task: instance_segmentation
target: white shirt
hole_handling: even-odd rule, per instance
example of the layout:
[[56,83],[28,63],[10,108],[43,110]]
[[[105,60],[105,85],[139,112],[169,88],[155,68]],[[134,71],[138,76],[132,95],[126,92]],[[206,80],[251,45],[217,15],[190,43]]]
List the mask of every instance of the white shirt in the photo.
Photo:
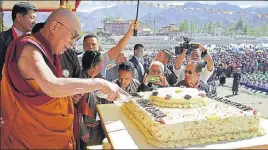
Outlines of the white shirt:
[[17,36],[19,37],[23,35],[23,32],[19,31],[18,29],[13,26],[14,31],[15,31]]
[[141,58],[139,58],[135,56],[134,56],[138,61],[138,63],[141,69],[142,74],[143,76],[145,72],[144,67],[142,63],[142,62]]
[[101,56],[100,56],[103,61],[103,66],[101,74],[102,74],[104,78],[106,77],[106,73],[107,67],[110,63],[112,63],[111,59],[110,59],[108,51],[101,53]]
[[[207,83],[207,81],[213,73],[214,69],[211,71],[210,72],[207,68],[207,64],[203,69],[202,67],[202,70],[200,74],[200,80],[204,82],[205,83]],[[178,81],[180,81],[184,80],[185,76],[185,67],[182,66],[179,70],[176,70],[174,66],[173,68],[174,72],[178,78]]]

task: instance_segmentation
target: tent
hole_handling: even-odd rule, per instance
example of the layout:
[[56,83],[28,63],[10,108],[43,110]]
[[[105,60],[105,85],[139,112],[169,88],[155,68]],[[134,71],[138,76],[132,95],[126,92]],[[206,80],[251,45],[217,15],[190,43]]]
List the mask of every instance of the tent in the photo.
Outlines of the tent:
[[267,44],[263,43],[259,44],[256,46],[256,49],[268,48],[268,42]]
[[[38,12],[51,12],[58,8],[60,8],[60,5],[64,5],[66,1],[72,7],[72,11],[76,11],[80,3],[80,0],[70,0],[72,1],[64,0],[57,0],[45,1],[29,0],[25,1],[25,2],[29,2],[33,4],[38,10]],[[3,21],[4,15],[3,11],[11,11],[15,3],[16,4],[18,2],[22,2],[24,1],[15,1],[17,0],[12,1],[8,0],[6,1],[0,0],[0,9],[1,15],[0,13],[1,18],[1,22],[2,30],[4,30],[3,26],[4,24],[4,19]]]

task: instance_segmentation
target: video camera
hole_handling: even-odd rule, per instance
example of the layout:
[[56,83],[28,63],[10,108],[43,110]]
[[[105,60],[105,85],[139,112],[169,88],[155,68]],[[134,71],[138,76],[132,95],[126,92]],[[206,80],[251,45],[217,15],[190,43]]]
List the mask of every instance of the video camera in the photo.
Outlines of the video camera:
[[191,39],[187,37],[181,36],[181,38],[185,41],[181,44],[179,45],[181,46],[176,46],[175,49],[175,53],[176,55],[180,55],[183,51],[183,49],[188,49],[186,53],[186,55],[189,55],[193,49],[195,49],[199,48],[199,44],[194,43],[190,43]]

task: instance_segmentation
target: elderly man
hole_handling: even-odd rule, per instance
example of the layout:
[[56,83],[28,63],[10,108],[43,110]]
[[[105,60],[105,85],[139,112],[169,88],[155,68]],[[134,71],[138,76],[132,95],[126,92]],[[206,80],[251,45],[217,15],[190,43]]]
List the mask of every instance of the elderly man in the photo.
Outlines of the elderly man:
[[119,53],[115,60],[115,65],[107,70],[106,76],[105,79],[111,82],[117,79],[118,79],[118,69],[119,65],[127,60],[127,57],[124,56],[124,53]]
[[[67,49],[63,54],[59,55],[60,62],[62,71],[63,77],[68,78],[79,78],[83,77],[81,69],[76,53],[73,49]],[[76,141],[76,148],[79,149],[80,149],[80,139],[79,132],[80,134],[79,124],[79,120],[81,120],[82,116],[92,116],[92,112],[90,111],[89,107],[86,106],[86,101],[85,97],[81,94],[79,94],[72,96],[72,97],[74,105],[74,110],[75,114],[74,119],[74,137]],[[34,34],[38,32],[44,27],[45,23],[45,22],[41,23],[37,23],[32,29],[32,34]]]
[[140,86],[138,90],[139,91],[143,91],[141,92],[147,91],[151,91],[158,88],[167,87],[169,86],[168,82],[165,76],[164,75],[164,66],[161,62],[157,61],[153,61],[155,62],[152,62],[149,68],[149,70],[148,74],[145,74],[143,82]]
[[197,62],[189,62],[186,66],[185,72],[185,76],[184,80],[181,81],[176,84],[175,87],[178,87],[183,86],[189,88],[196,88],[200,90],[207,92],[205,93],[210,93],[209,86],[201,80],[200,79],[202,68],[202,64],[201,64]]
[[39,32],[33,35],[27,36],[14,40],[9,47],[6,56],[6,60],[3,71],[3,80],[1,80],[1,107],[1,114],[5,123],[1,128],[1,149],[35,149],[39,148],[44,149],[65,149],[74,148],[73,139],[73,126],[74,110],[71,95],[86,93],[97,90],[107,94],[109,100],[113,101],[119,98],[119,92],[121,89],[116,85],[101,79],[85,79],[63,78],[58,55],[61,54],[76,41],[80,31],[80,24],[76,15],[67,9],[57,9],[49,16],[43,29]]
[[19,2],[13,6],[12,13],[12,17],[13,25],[9,30],[1,32],[0,35],[0,80],[1,82],[2,74],[2,70],[4,65],[6,52],[8,47],[13,40],[27,33],[28,32],[30,32],[35,23],[36,19],[36,12],[37,10],[35,6],[28,2]]
[[166,77],[169,84],[170,85],[172,86],[173,85],[177,82],[177,78],[175,74],[171,71],[169,70],[167,66],[171,59],[171,55],[169,51],[167,50],[162,50],[158,52],[155,58],[155,60],[161,62],[163,65],[164,63],[164,76]]
[[[104,64],[103,63],[102,73],[103,77],[106,77],[106,69],[108,64],[110,64],[125,47],[132,36],[134,32],[134,29],[138,29],[139,27],[139,22],[137,21],[133,21],[130,26],[130,27],[128,31],[122,39],[118,42],[116,46],[112,47],[109,51],[103,53],[101,56]],[[99,51],[100,49],[98,38],[97,36],[92,34],[89,34],[85,36],[83,42],[83,47],[84,51]]]
[[[205,83],[207,83],[207,81],[213,73],[214,68],[214,64],[212,59],[209,54],[208,54],[206,49],[200,44],[198,49],[194,49],[190,52],[189,61],[196,61],[200,63],[202,62],[201,54],[205,55],[204,56],[204,60],[206,65],[205,66],[202,70],[200,74],[200,80],[204,82]],[[174,72],[177,76],[178,77],[178,81],[183,80],[185,76],[185,67],[182,66],[183,62],[184,59],[186,55],[187,49],[184,49],[183,51],[178,57],[174,66]]]
[[138,80],[136,79],[134,79],[135,72],[135,68],[132,62],[128,61],[125,62],[121,63],[118,68],[118,79],[113,82],[116,83],[116,84],[127,92],[130,93],[136,93],[140,84]]
[[[100,98],[99,98],[95,92],[91,92],[86,94],[86,100],[93,114],[93,117],[88,116],[84,116],[81,125],[81,149],[86,149],[86,146],[94,145],[98,145],[101,144],[105,136],[102,128],[99,116],[97,112],[97,108],[96,105],[99,104],[103,104],[112,103],[104,99]],[[98,78],[103,78],[101,74],[102,66],[103,65],[103,61],[101,58],[101,53],[96,51],[86,51],[83,56],[82,61],[82,67],[83,77],[86,78],[93,78],[91,79]]]

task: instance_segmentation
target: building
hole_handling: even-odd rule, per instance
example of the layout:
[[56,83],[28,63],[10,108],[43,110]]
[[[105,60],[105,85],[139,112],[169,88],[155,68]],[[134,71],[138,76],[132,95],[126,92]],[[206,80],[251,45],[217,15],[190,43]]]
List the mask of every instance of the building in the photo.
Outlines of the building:
[[115,19],[111,21],[106,21],[104,24],[104,32],[108,34],[115,35],[123,35],[128,31],[131,21],[125,21],[121,18],[116,18],[118,19]]
[[180,30],[175,26],[177,25],[174,24],[169,24],[168,26],[162,27],[161,31],[162,30],[164,32],[175,32]]

